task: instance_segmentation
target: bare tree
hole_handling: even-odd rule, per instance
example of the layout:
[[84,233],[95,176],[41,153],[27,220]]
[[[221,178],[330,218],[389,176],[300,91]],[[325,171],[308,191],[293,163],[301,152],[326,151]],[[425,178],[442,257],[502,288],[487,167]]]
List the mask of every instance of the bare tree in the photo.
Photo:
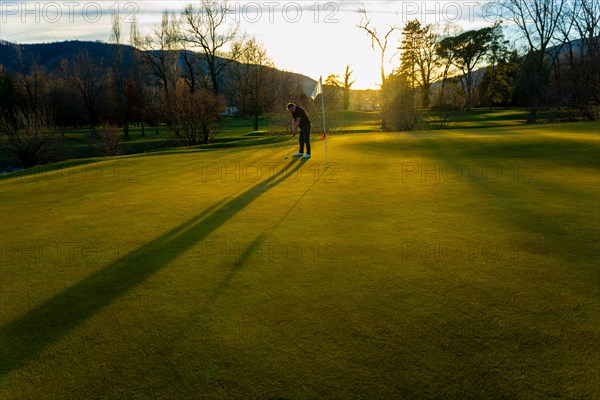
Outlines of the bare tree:
[[23,110],[17,109],[11,113],[5,112],[0,115],[0,133],[7,134],[7,141],[2,141],[2,147],[5,147],[7,151],[20,161],[24,168],[29,168],[39,164],[51,161],[55,153],[57,142],[57,136],[52,126],[52,119],[51,115],[42,110]]
[[[568,50],[567,68],[558,69],[562,76],[555,77],[556,92],[569,99],[569,105],[581,111],[588,120],[598,120],[598,105],[600,105],[600,5],[597,1],[587,0],[571,1],[564,23],[560,25],[560,32],[563,36]],[[574,46],[572,38],[574,35],[579,41],[579,46]]]
[[499,4],[502,17],[512,20],[523,34],[528,45],[529,51],[526,67],[530,86],[530,114],[527,122],[533,123],[537,121],[538,110],[541,104],[542,97],[548,85],[549,73],[549,59],[554,55],[550,52],[562,16],[566,9],[569,0],[502,0]]
[[103,63],[100,59],[93,59],[85,49],[79,52],[72,62],[65,60],[62,61],[61,68],[63,75],[80,94],[87,111],[90,122],[90,131],[92,136],[95,135],[96,126],[98,124],[101,101],[108,84],[108,78]]
[[44,85],[47,80],[45,70],[38,64],[34,58],[25,54],[22,46],[16,45],[14,46],[18,65],[17,76],[17,82],[22,87],[24,92],[26,93],[29,107],[33,110],[37,110],[40,106],[40,98],[44,90]]
[[112,74],[114,86],[114,89],[118,99],[118,106],[120,118],[125,140],[129,138],[129,116],[126,107],[126,70],[124,56],[124,48],[121,44],[121,30],[122,26],[119,14],[118,12],[113,14],[112,25],[110,40],[114,45],[112,49]]
[[118,126],[107,125],[100,128],[99,129],[95,138],[90,138],[90,146],[101,156],[115,156],[122,153],[121,144],[121,139]]
[[21,93],[20,92],[15,78],[11,72],[6,69],[4,65],[0,64],[0,110],[6,110],[4,111],[12,110],[17,107],[22,103]]
[[73,85],[69,85],[68,81],[60,71],[53,71],[48,77],[47,99],[48,103],[48,107],[46,110],[54,116],[57,125],[60,131],[61,136],[64,137],[67,123],[74,120],[73,115],[80,113],[80,107],[74,105],[71,99],[78,95]]
[[350,99],[350,94],[352,85],[357,81],[355,80],[351,81],[351,76],[353,72],[354,71],[351,71],[349,66],[346,66],[345,75],[344,73],[343,90],[343,107],[344,111],[349,109]]
[[[206,82],[205,76],[201,67],[201,61],[199,55],[186,47],[187,41],[181,41],[182,48],[181,51],[183,61],[184,71],[184,77],[189,87],[191,93],[194,93],[197,89],[199,82]],[[208,86],[205,83],[204,87]]]
[[144,61],[144,56],[139,50],[135,49],[136,43],[140,35],[138,29],[136,20],[134,19],[130,25],[130,36],[129,41],[131,46],[134,47],[133,56],[133,63],[134,67],[131,72],[132,74],[133,85],[132,95],[138,98],[138,102],[136,112],[137,121],[141,124],[141,136],[145,137],[145,126],[146,98],[144,88],[143,75],[146,73],[148,66]]
[[260,115],[266,110],[270,102],[270,97],[268,91],[268,85],[272,71],[273,63],[267,56],[266,48],[259,42],[255,39],[251,39],[243,43],[237,43],[234,45],[235,51],[240,54],[238,62],[232,70],[237,87],[238,100],[242,110],[244,113],[253,117],[253,127],[254,131],[258,131],[259,119]]
[[600,53],[600,3],[595,0],[580,0],[573,3],[577,6],[574,10],[574,24],[583,42],[582,51],[582,56],[585,54],[590,61],[599,61]]
[[391,35],[398,30],[398,26],[389,26],[385,34],[379,34],[376,27],[371,26],[371,18],[368,17],[366,9],[359,9],[359,13],[362,15],[360,24],[357,27],[366,31],[371,40],[372,50],[378,49],[380,54],[380,67],[381,83],[382,105],[382,130],[387,131],[388,127],[387,121],[388,117],[389,101],[387,91],[385,65],[386,53]]
[[179,44],[180,35],[179,24],[175,14],[165,10],[162,15],[161,24],[154,27],[152,35],[148,35],[143,37],[134,31],[132,40],[136,47],[141,51],[146,63],[150,68],[154,76],[164,92],[166,101],[170,101],[171,96],[174,92],[178,76]]
[[190,3],[181,14],[186,22],[186,34],[183,39],[194,46],[199,46],[203,51],[202,56],[205,60],[210,78],[213,94],[218,95],[220,90],[220,78],[225,67],[233,60],[237,58],[237,54],[231,51],[226,59],[226,45],[236,39],[239,29],[239,24],[226,25],[228,12],[228,2],[215,0],[201,0],[198,8],[196,8]]
[[[273,99],[271,105],[270,103],[269,111],[274,112],[280,115],[281,111],[290,100],[291,99],[301,99],[304,94],[300,84],[300,88],[294,81],[294,76],[286,71],[282,70],[273,70],[268,87],[269,97]],[[285,124],[281,125],[278,120],[273,125],[271,130],[276,131],[280,133],[282,127],[288,128],[289,125],[287,116],[285,119]]]
[[186,146],[192,146],[210,143],[218,132],[216,124],[219,114],[224,110],[225,106],[223,99],[209,91],[200,89],[191,94],[184,82],[180,81],[177,86],[174,100],[171,105],[170,113],[171,117],[169,123],[180,143]]

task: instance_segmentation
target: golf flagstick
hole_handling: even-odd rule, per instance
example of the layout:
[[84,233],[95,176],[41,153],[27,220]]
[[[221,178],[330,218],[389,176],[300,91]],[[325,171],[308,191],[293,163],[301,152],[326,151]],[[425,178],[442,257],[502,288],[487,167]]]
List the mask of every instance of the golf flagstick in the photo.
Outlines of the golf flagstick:
[[319,84],[322,98],[322,109],[323,127],[323,131],[322,140],[324,141],[325,153],[325,157],[326,161],[325,164],[325,168],[328,168],[328,163],[327,142],[327,130],[326,125],[325,106],[324,99],[325,95],[322,84],[322,75],[319,80]]

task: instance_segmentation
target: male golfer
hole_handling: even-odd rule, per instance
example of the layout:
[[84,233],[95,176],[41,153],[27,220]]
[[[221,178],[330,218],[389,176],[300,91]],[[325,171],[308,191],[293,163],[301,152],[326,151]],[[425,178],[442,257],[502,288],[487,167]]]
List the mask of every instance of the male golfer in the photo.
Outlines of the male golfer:
[[[302,157],[303,159],[307,159],[311,158],[310,134],[311,132],[311,122],[305,110],[293,103],[289,103],[287,106],[288,111],[290,111],[292,115],[292,131],[294,138],[299,127],[300,130],[299,141],[300,148],[298,153],[294,154],[294,157]],[[304,147],[306,144],[306,154],[304,154]]]

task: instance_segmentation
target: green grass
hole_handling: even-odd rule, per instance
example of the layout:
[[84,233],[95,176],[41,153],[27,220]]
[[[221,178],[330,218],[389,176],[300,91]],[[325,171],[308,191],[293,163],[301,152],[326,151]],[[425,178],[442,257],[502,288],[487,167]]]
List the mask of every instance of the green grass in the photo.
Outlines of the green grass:
[[117,398],[298,399],[335,398],[599,398],[599,257],[600,149],[597,123],[572,124],[462,129],[385,134],[331,135],[329,141],[330,169],[324,170],[322,143],[315,141],[312,161],[283,160],[292,151],[283,143],[220,149],[181,149],[143,155],[70,162],[6,176],[0,181],[1,250],[0,289],[0,399]]
[[334,127],[335,131],[339,131],[341,133],[366,133],[380,130],[381,118],[379,112],[344,111],[339,111],[334,113],[334,122],[336,126]]
[[[451,112],[446,115],[448,119],[445,128],[455,129],[478,128],[513,126],[523,125],[526,121],[528,114],[526,110],[519,108],[495,108],[491,111],[487,108],[475,108],[467,112],[465,111],[455,111]],[[433,125],[434,127],[439,125],[440,115],[444,115],[445,113],[434,112],[430,111],[424,111],[423,116],[424,122]]]

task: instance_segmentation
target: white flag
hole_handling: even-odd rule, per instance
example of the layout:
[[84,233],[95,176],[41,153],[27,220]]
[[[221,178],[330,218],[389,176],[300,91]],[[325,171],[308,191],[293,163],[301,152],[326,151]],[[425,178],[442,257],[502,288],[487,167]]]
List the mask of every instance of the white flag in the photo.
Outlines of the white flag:
[[322,79],[322,77],[321,76],[311,95],[311,97],[314,101],[316,98],[319,94],[323,94]]

